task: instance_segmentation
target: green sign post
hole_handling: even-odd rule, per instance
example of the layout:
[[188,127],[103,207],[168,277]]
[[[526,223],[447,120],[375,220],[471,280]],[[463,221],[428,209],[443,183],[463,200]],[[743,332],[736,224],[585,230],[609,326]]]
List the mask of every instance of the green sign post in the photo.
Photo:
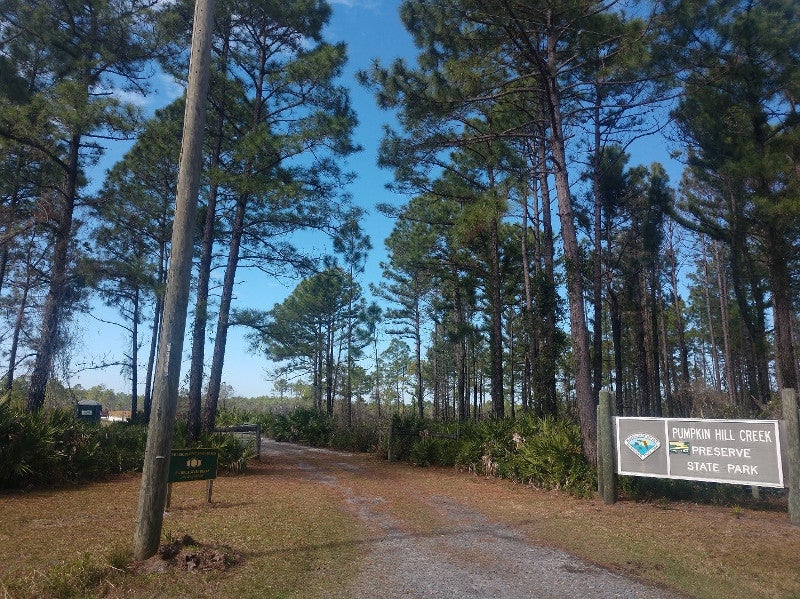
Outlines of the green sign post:
[[218,459],[219,453],[217,449],[200,448],[196,449],[172,449],[171,454],[168,475],[168,489],[166,507],[170,507],[171,499],[172,483],[200,480],[208,480],[207,501],[211,503],[213,480],[217,477]]

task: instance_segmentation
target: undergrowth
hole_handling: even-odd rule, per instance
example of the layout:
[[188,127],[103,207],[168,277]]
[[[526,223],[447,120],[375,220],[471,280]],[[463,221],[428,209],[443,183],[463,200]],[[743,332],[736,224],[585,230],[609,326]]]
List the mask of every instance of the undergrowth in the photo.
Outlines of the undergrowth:
[[[6,401],[0,404],[0,489],[15,489],[81,483],[100,479],[115,474],[140,472],[143,464],[147,433],[146,427],[140,423],[115,422],[96,424],[77,419],[71,410],[44,410],[34,413],[13,407]],[[219,449],[219,467],[236,472],[245,469],[248,460],[255,456],[255,447],[230,434],[216,433],[202,437],[197,446]],[[176,427],[173,444],[175,448],[186,447],[185,423]]]
[[560,489],[579,496],[592,495],[596,485],[595,473],[583,456],[579,426],[571,420],[527,415],[514,419],[490,420],[475,422],[438,423],[407,417],[395,416],[392,421],[391,439],[386,448],[395,458],[405,460],[419,466],[452,466],[488,476],[498,476],[545,489]]

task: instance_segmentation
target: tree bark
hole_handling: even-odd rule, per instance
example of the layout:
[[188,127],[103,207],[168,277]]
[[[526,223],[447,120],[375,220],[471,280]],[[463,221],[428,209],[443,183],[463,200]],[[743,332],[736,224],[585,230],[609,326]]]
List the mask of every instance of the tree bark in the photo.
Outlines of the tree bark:
[[542,312],[540,316],[541,328],[541,341],[539,345],[539,364],[535,371],[534,394],[539,400],[541,415],[558,416],[556,348],[557,311],[555,271],[555,245],[552,221],[550,185],[548,180],[547,157],[544,132],[543,131],[537,147],[539,170],[539,183],[541,206],[541,255],[543,259],[544,279],[540,293]]
[[424,416],[424,390],[422,368],[422,349],[421,326],[421,313],[419,300],[416,298],[414,308],[414,332],[415,354],[415,360],[416,370],[415,374],[416,380],[417,410],[417,414],[421,420]]
[[602,354],[602,236],[602,205],[600,173],[602,161],[602,156],[600,122],[600,98],[599,83],[595,84],[594,125],[594,151],[592,159],[592,184],[594,200],[593,211],[594,251],[593,276],[593,328],[592,343],[593,347],[592,360],[592,371],[593,391],[598,397],[602,384],[602,369],[603,365]]
[[244,231],[244,223],[247,204],[247,198],[241,197],[237,202],[229,246],[229,256],[223,281],[211,368],[210,367],[206,403],[203,414],[203,430],[208,433],[213,432],[215,425],[229,325],[231,304],[236,273],[238,265],[241,242]]
[[54,244],[50,283],[42,314],[42,321],[34,367],[31,375],[27,406],[28,411],[37,412],[43,407],[46,389],[53,363],[68,284],[69,250],[78,182],[81,135],[74,132],[69,143],[65,185],[61,198],[58,220],[54,234]]
[[502,293],[500,275],[500,265],[498,229],[499,215],[491,218],[490,229],[490,261],[489,284],[491,329],[490,335],[491,369],[490,376],[492,411],[496,418],[504,418],[503,358]]
[[728,399],[731,406],[739,407],[737,399],[737,392],[734,379],[733,356],[730,328],[730,319],[728,311],[728,307],[729,295],[723,259],[720,250],[719,243],[714,241],[712,247],[714,258],[717,268],[717,276],[718,294],[720,306],[720,314],[723,337],[723,352],[725,363],[725,377]]
[[615,391],[615,398],[616,414],[622,416],[628,415],[624,408],[623,379],[622,338],[622,316],[617,293],[609,285],[608,290],[608,294],[610,306],[610,317],[612,333],[612,340],[614,353]]
[[28,248],[26,278],[22,288],[22,296],[19,301],[18,305],[9,353],[9,364],[4,385],[4,390],[8,393],[12,392],[20,336],[24,322],[25,311],[27,307],[27,300],[32,285],[31,276],[32,266],[30,262],[32,241]]
[[768,237],[768,247],[767,251],[770,285],[772,292],[775,334],[776,366],[780,389],[798,389],[798,366],[792,336],[792,324],[796,317],[792,302],[791,283],[791,276],[787,265],[790,254],[789,244],[784,243],[780,232],[770,229]]
[[548,38],[548,56],[551,72],[546,81],[546,97],[550,128],[550,141],[565,258],[566,278],[575,375],[575,388],[579,423],[581,428],[584,454],[590,464],[595,464],[597,455],[596,420],[596,403],[592,388],[588,330],[585,317],[583,296],[584,290],[580,264],[581,260],[566,166],[566,155],[561,116],[561,102],[557,78],[554,71],[557,37],[551,33]]
[[[192,337],[192,353],[188,397],[187,434],[189,443],[197,440],[201,431],[201,413],[202,391],[208,311],[209,290],[213,252],[217,202],[219,183],[213,179],[210,185],[207,202],[197,279],[197,284]],[[228,17],[220,59],[220,67],[222,84],[217,105],[217,117],[214,129],[214,138],[209,171],[213,174],[220,163],[225,115],[227,84],[227,67],[230,35],[229,26],[231,21]]]
[[[143,414],[145,422],[149,422],[152,404],[152,392],[153,374],[155,363],[156,352],[160,335],[160,327],[163,315],[164,301],[163,293],[159,290],[156,294],[156,302],[154,308],[153,324],[148,361],[146,380],[145,382]],[[159,264],[158,275],[159,287],[164,283],[166,268],[166,243],[161,243],[159,251]]]
[[131,419],[135,419],[138,409],[138,352],[139,348],[138,329],[141,308],[140,303],[140,289],[137,282],[134,291],[131,343]]
[[[523,285],[525,301],[525,321],[528,331],[529,342],[524,361],[525,366],[522,379],[522,411],[527,411],[529,407],[529,394],[528,381],[530,374],[530,364],[535,360],[538,353],[538,338],[537,331],[534,325],[533,298],[530,270],[531,259],[529,254],[528,237],[529,228],[528,219],[528,193],[524,193],[521,203],[522,215],[521,238],[521,254],[523,273]],[[534,179],[531,186],[532,195],[535,197],[536,192]],[[529,147],[529,157],[533,160],[532,152]]]
[[721,393],[721,378],[717,344],[711,307],[710,284],[710,279],[708,271],[708,259],[706,242],[705,237],[701,236],[701,242],[703,262],[703,272],[707,319],[710,338],[712,365],[714,383],[716,391]]
[[140,560],[147,559],[156,553],[160,541],[167,487],[169,457],[172,445],[184,335],[187,315],[192,262],[192,245],[197,201],[202,161],[202,152],[214,6],[213,0],[196,0],[181,156],[176,197],[176,204],[171,249],[171,262],[168,276],[162,335],[159,345],[153,405],[147,440],[134,539],[134,558]]

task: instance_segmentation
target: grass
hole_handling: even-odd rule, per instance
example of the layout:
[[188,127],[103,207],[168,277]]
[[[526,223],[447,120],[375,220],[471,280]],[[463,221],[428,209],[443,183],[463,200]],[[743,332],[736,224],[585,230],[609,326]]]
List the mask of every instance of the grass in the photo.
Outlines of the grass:
[[189,572],[174,569],[162,574],[135,574],[127,569],[139,487],[139,477],[125,477],[75,488],[0,495],[0,597],[18,599],[33,597],[273,597],[277,598],[342,596],[345,585],[359,573],[359,560],[367,555],[377,533],[352,510],[352,496],[377,498],[369,505],[398,523],[398,529],[412,535],[444,531],[449,524],[433,510],[419,509],[425,498],[442,497],[523,532],[534,542],[560,547],[593,562],[703,599],[800,598],[800,529],[789,524],[786,510],[757,510],[747,506],[710,506],[681,502],[639,503],[624,501],[611,506],[553,491],[545,492],[505,481],[439,468],[418,468],[382,462],[366,456],[328,457],[317,455],[303,460],[329,460],[331,469],[346,460],[360,469],[338,468],[335,485],[300,474],[286,463],[252,463],[243,475],[221,477],[214,485],[214,503],[205,504],[205,482],[175,484],[171,508],[164,521],[164,538],[189,534],[202,543],[229,545],[242,553],[245,561],[224,572]]
[[212,505],[205,503],[205,482],[175,484],[171,507],[164,520],[163,537],[175,537],[188,533],[200,542],[230,545],[245,554],[243,563],[226,572],[188,572],[176,570],[161,574],[133,575],[124,569],[130,555],[139,485],[138,476],[78,488],[1,496],[0,514],[0,597],[151,597],[305,597],[336,588],[357,562],[359,523],[339,507],[338,499],[322,487],[294,478],[290,472],[275,471],[264,464],[252,463],[246,475],[219,478],[215,485]]

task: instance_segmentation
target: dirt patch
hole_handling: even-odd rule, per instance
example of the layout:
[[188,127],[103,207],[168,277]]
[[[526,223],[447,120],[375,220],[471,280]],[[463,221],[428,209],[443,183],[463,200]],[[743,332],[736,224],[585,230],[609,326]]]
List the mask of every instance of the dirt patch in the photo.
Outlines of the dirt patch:
[[[651,599],[676,598],[678,594],[625,577],[565,552],[543,546],[520,531],[489,518],[466,502],[445,493],[433,493],[425,486],[417,486],[410,480],[388,489],[363,475],[377,466],[355,456],[346,461],[336,453],[297,451],[299,447],[266,441],[266,452],[273,460],[292,463],[301,476],[336,489],[341,495],[344,503],[373,533],[363,544],[364,554],[358,573],[345,588],[326,596],[364,598],[502,597],[506,599],[610,597],[637,597]],[[400,505],[415,506],[417,512],[425,514],[424,522],[396,507]]]
[[164,573],[170,570],[199,571],[225,571],[241,563],[243,558],[240,552],[226,545],[209,545],[200,543],[187,534],[180,538],[160,545],[156,555],[146,560],[133,563],[132,570],[136,573]]

